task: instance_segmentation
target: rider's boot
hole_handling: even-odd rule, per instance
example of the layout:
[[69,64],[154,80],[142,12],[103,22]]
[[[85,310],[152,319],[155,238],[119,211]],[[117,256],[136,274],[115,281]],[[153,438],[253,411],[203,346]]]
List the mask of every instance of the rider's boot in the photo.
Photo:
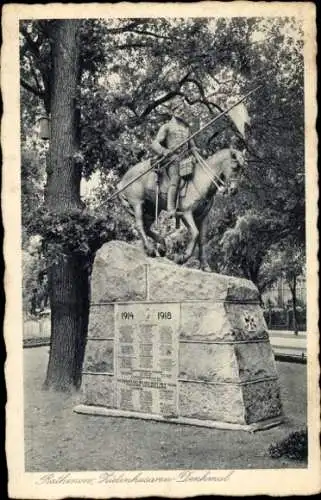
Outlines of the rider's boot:
[[171,183],[171,184],[168,190],[168,198],[167,205],[168,217],[172,217],[176,215],[176,203],[178,191],[178,183]]

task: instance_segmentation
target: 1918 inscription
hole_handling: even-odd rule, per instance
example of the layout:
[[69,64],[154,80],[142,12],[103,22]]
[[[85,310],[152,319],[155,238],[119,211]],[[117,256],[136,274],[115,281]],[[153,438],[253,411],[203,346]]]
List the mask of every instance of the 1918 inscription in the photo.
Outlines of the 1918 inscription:
[[157,318],[160,320],[166,320],[164,319],[170,320],[172,319],[172,315],[170,311],[165,311],[167,312],[161,311],[159,313],[158,311]]

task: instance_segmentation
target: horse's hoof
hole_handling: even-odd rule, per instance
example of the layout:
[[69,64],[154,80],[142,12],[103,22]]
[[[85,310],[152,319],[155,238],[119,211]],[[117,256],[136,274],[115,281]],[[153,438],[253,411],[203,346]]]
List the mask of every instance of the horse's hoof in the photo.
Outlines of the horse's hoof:
[[155,257],[157,256],[157,252],[155,247],[151,246],[147,247],[145,247],[145,252],[148,257]]
[[207,263],[202,264],[200,265],[200,269],[205,272],[212,272],[212,269],[210,267]]
[[160,257],[164,257],[166,254],[166,245],[162,243],[160,245],[159,243],[158,249],[158,253]]
[[180,265],[184,263],[186,260],[184,256],[180,255],[175,255],[174,260],[175,263]]

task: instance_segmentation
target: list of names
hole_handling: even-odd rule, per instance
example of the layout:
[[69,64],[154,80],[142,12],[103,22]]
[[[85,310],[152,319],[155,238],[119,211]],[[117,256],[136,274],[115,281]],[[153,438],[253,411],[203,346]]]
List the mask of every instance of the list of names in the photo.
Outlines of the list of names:
[[178,366],[178,346],[179,304],[170,304],[138,303],[134,304],[118,304],[116,310],[115,333],[115,349],[116,407],[125,410],[160,415],[168,417],[175,417],[178,413],[178,395],[177,388]]

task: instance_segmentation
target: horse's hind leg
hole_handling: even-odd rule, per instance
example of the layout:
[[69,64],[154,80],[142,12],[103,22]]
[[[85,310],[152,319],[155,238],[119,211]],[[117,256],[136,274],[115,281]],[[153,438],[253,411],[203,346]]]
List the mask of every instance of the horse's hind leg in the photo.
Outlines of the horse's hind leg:
[[206,218],[204,218],[197,221],[196,224],[198,228],[199,232],[198,242],[199,246],[199,255],[200,269],[207,272],[211,272],[211,268],[208,264],[205,249],[205,243],[206,239],[207,227]]
[[188,228],[191,234],[191,238],[189,243],[184,253],[175,257],[175,262],[179,264],[185,263],[192,255],[194,251],[196,243],[197,243],[199,235],[199,231],[195,223],[192,212],[188,211],[183,212],[181,216],[184,223]]
[[164,239],[158,232],[151,229],[151,227],[154,221],[152,217],[147,217],[149,216],[144,215],[143,222],[144,220],[144,226],[146,234],[152,238],[152,239],[158,243],[158,249],[157,247],[158,252],[161,257],[165,255],[166,253],[166,244]]
[[143,242],[144,248],[147,255],[151,257],[155,257],[156,253],[155,244],[151,243],[148,239],[145,230],[145,225],[143,215],[143,208],[142,210],[143,203],[141,202],[137,202],[133,207],[135,216],[136,224],[137,229]]

